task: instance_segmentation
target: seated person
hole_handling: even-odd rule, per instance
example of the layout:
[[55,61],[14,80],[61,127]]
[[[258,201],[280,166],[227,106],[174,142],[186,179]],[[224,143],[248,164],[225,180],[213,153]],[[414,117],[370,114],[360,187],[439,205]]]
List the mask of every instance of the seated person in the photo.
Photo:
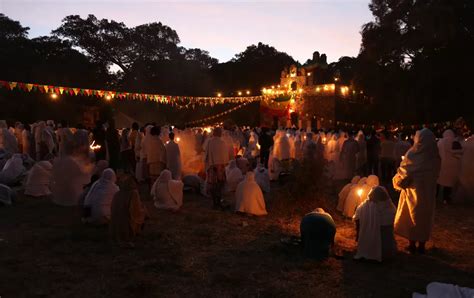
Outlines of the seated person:
[[342,212],[343,210],[346,199],[353,187],[355,187],[360,179],[360,176],[356,176],[354,177],[353,177],[350,183],[346,184],[340,192],[339,191],[338,198],[339,198],[337,206],[337,210]]
[[50,161],[38,161],[32,168],[29,173],[26,181],[25,190],[25,194],[34,197],[40,197],[52,195],[51,194],[50,186],[52,178],[52,169],[53,167]]
[[343,214],[345,216],[349,218],[352,218],[358,205],[364,200],[365,200],[368,193],[368,192],[364,194],[364,189],[365,189],[368,178],[364,177],[362,177],[354,187],[352,187],[344,203]]
[[300,225],[301,241],[303,248],[304,256],[320,260],[325,259],[329,257],[330,251],[334,244],[334,239],[336,232],[336,226],[330,214],[326,213],[322,208],[318,208],[304,216]]
[[244,178],[244,177],[241,170],[237,167],[236,162],[235,160],[231,160],[229,164],[225,169],[226,173],[226,180],[225,191],[228,192],[235,192],[238,185]]
[[103,224],[110,221],[111,211],[111,206],[114,195],[119,191],[119,187],[115,184],[116,180],[115,172],[109,168],[104,170],[101,177],[92,185],[84,201],[84,209],[90,209],[90,214],[86,213],[83,221],[89,223]]
[[2,184],[0,184],[0,206],[4,205],[9,206],[13,204],[17,197],[16,192],[6,185]]
[[368,195],[368,197],[357,209],[353,218],[356,224],[358,246],[356,254],[354,258],[359,259],[375,260],[380,262],[385,259],[392,257],[396,254],[396,243],[394,238],[393,227],[396,209],[388,193],[384,187],[378,186],[372,189]]
[[245,180],[241,182],[238,186],[236,190],[236,196],[235,211],[249,214],[259,216],[263,215],[267,215],[265,203],[262,191],[258,185],[255,180],[255,173],[251,171],[246,174]]
[[168,170],[163,170],[158,178],[153,185],[151,190],[151,194],[153,197],[155,208],[176,211],[182,206],[183,202],[183,182],[178,180],[172,180],[172,173]]
[[146,210],[140,199],[140,196],[137,187],[137,183],[134,177],[127,175],[119,182],[120,189],[114,196],[111,207],[111,214],[109,227],[112,239],[120,245],[133,246],[132,242],[135,236],[141,232],[143,228],[146,216]]
[[0,173],[0,183],[7,185],[13,185],[19,183],[22,177],[26,170],[23,164],[22,154],[15,154],[9,159],[8,159]]
[[260,187],[262,191],[266,193],[270,192],[270,179],[268,171],[262,164],[259,164],[255,169],[254,171],[255,175],[255,179],[257,183]]

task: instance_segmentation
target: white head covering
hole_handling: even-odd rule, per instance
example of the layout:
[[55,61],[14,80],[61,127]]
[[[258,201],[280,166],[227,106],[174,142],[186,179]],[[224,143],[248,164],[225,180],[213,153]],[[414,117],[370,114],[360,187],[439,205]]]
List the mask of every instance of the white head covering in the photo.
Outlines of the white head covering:
[[172,173],[168,170],[163,170],[158,178],[152,187],[151,194],[154,199],[154,203],[155,207],[159,209],[174,210],[178,210],[182,206],[183,202],[183,182],[176,180],[172,180]]
[[423,175],[423,173],[429,173],[434,172],[438,175],[440,167],[440,159],[435,136],[429,129],[425,128],[416,132],[413,146],[409,149],[401,163],[398,173],[403,177],[406,175]]
[[112,168],[108,168],[103,171],[102,175],[99,180],[94,183],[90,189],[85,199],[84,204],[86,206],[91,206],[91,217],[94,219],[99,219],[103,217],[110,218],[110,214],[111,204],[115,193],[119,191],[119,187],[115,184],[116,180],[116,175]]
[[240,183],[237,188],[236,193],[236,203],[235,210],[238,212],[242,212],[259,216],[267,214],[263,194],[260,188],[256,182],[254,172],[248,172],[246,175],[245,180]]
[[53,167],[50,161],[38,161],[33,167],[30,171],[28,175],[25,187],[25,194],[29,195],[34,197],[47,196],[51,194],[50,186],[52,177],[52,169]]

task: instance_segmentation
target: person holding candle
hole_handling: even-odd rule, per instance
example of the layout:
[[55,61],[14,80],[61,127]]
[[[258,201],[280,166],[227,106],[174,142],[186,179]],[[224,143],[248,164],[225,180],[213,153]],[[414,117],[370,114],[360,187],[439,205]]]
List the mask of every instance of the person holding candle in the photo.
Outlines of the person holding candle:
[[405,156],[393,179],[393,185],[396,190],[400,191],[400,195],[395,222],[394,230],[399,235],[409,240],[410,243],[407,249],[412,254],[417,252],[421,253],[425,253],[425,244],[430,238],[433,225],[436,196],[436,184],[440,170],[441,162],[435,136],[430,130],[426,128],[416,132],[414,140],[414,144]]

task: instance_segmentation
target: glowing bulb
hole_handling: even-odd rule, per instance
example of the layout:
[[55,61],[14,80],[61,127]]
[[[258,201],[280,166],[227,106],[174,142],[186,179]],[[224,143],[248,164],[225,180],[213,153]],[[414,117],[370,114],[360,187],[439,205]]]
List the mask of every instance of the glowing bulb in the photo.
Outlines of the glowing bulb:
[[326,85],[324,85],[324,90],[327,91],[329,90],[329,87]]
[[307,76],[311,76],[311,72],[309,72],[308,71]]
[[57,99],[58,97],[59,96],[55,93],[53,93],[49,96],[53,99]]
[[106,98],[106,100],[109,100],[107,101],[111,100],[111,96],[109,95],[107,95]]
[[176,142],[179,142],[180,140],[180,138],[178,136],[176,139]]
[[335,77],[334,80],[334,81],[338,82],[336,81],[339,81],[339,78]]
[[280,88],[280,85],[279,85],[276,87]]
[[220,97],[223,95],[221,93],[217,93],[217,96]]
[[295,103],[295,99],[291,99],[290,102],[292,104],[294,104]]
[[242,92],[240,91],[238,91],[238,95],[241,96],[242,94]]
[[325,144],[327,140],[326,137],[323,137],[322,142],[323,140],[323,144]]
[[303,89],[301,87],[298,91],[300,92],[298,93],[302,93],[303,91]]
[[316,90],[316,92],[320,92],[320,87],[317,87]]
[[272,86],[272,89],[276,88],[274,87],[276,86]]
[[362,197],[363,191],[363,189],[359,188],[357,191],[357,195],[360,197]]
[[405,158],[405,156],[401,156],[401,159],[404,160]]
[[250,95],[250,91],[248,89],[246,92],[247,95]]

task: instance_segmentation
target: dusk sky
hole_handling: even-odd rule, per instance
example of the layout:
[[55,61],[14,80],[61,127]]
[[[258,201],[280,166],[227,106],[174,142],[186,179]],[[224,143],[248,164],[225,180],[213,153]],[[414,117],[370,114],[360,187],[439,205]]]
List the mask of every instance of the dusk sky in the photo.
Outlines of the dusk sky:
[[46,35],[61,24],[61,19],[68,15],[78,14],[85,18],[89,14],[93,14],[100,18],[105,18],[123,22],[128,26],[134,26],[146,23],[160,21],[176,30],[184,47],[205,49],[221,62],[227,61],[250,45],[260,42],[272,45],[279,50],[286,52],[301,62],[305,62],[315,50],[327,54],[329,62],[337,61],[340,56],[356,56],[359,50],[361,38],[360,34],[361,26],[372,19],[368,6],[369,0],[279,1],[262,0],[258,1],[233,1],[229,0],[213,1],[188,0],[184,1],[156,1],[70,0],[44,1],[40,0],[0,0],[0,12],[30,28],[30,37]]

